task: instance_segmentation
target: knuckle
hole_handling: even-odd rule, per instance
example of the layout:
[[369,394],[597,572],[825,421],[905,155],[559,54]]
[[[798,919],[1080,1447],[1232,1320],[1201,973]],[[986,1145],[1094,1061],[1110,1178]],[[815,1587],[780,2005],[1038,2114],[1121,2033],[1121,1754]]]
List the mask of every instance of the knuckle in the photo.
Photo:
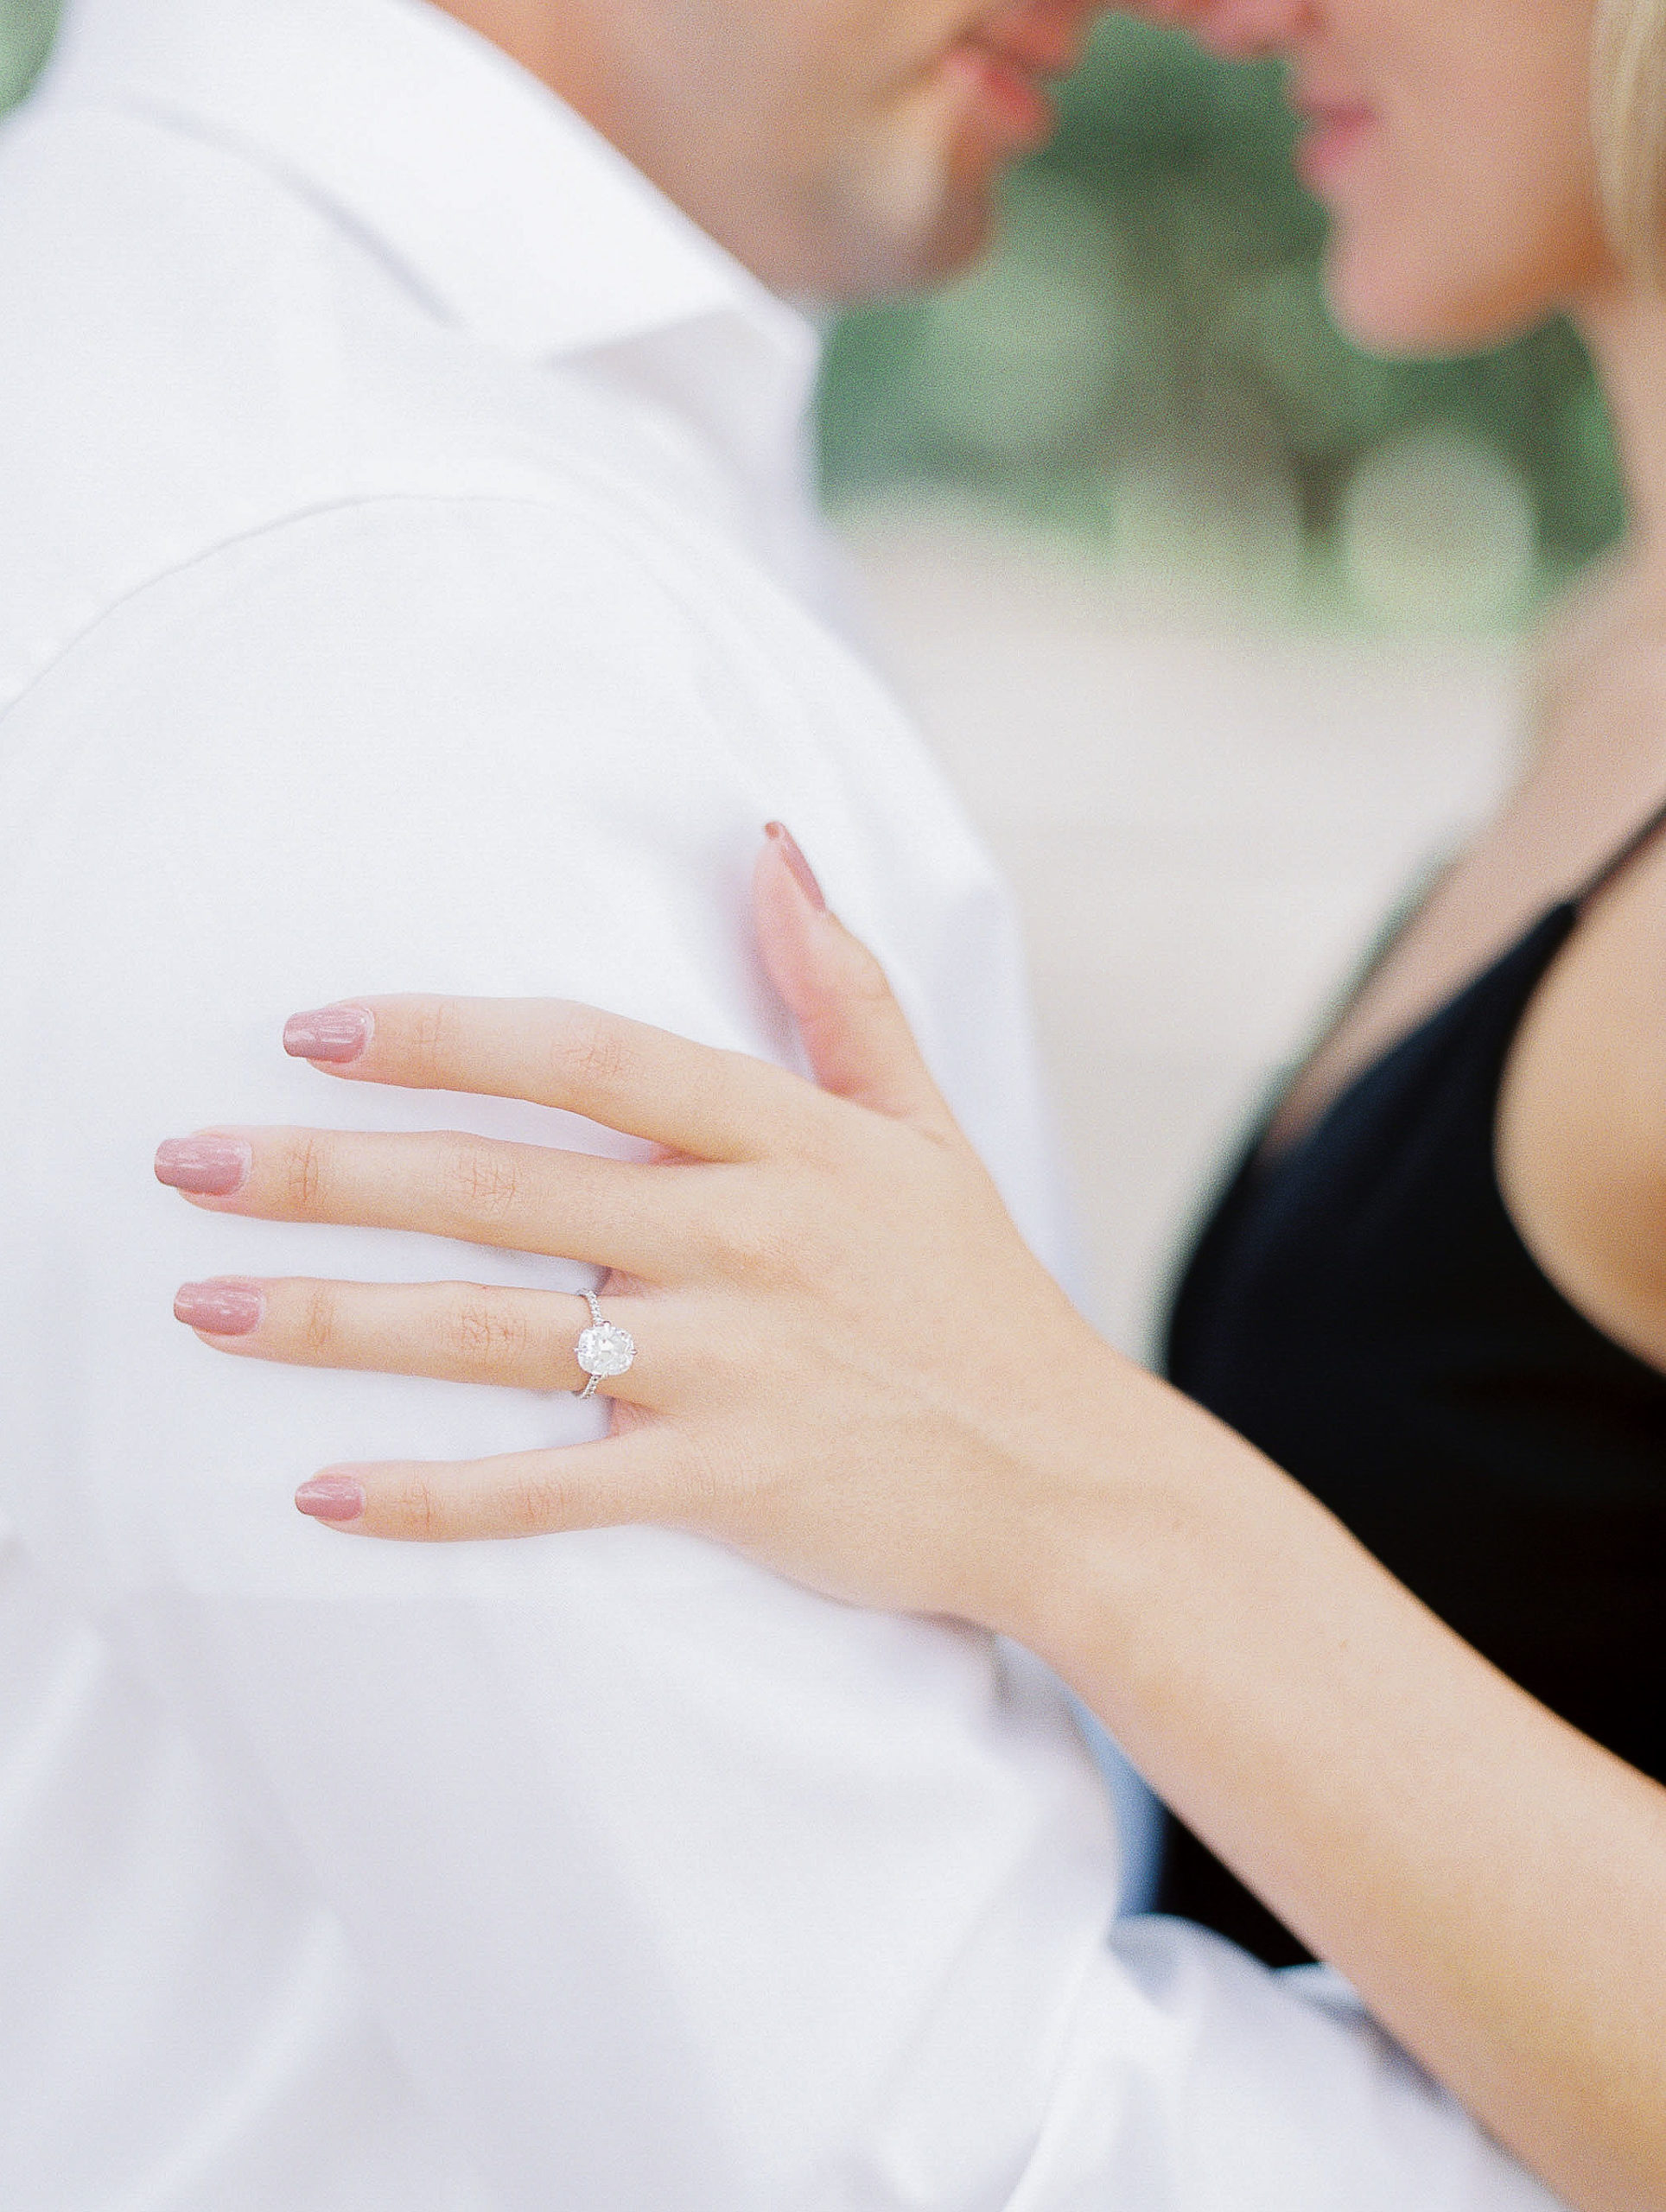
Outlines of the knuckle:
[[518,1306],[482,1289],[464,1292],[449,1309],[446,1322],[448,1349],[457,1366],[471,1376],[490,1376],[516,1370],[528,1348],[528,1332],[525,1318]]
[[801,1111],[796,1114],[779,1150],[801,1170],[831,1178],[849,1173],[850,1160],[850,1132],[848,1109],[843,1102],[819,1091],[811,1091]]
[[411,1017],[408,1044],[412,1072],[420,1078],[436,1078],[455,1065],[459,1027],[459,1010],[454,1000],[440,999],[425,1001]]
[[322,1142],[316,1135],[306,1135],[297,1139],[287,1154],[284,1172],[286,1197],[289,1208],[297,1214],[307,1216],[316,1208],[324,1185],[325,1156]]
[[400,1519],[406,1534],[417,1541],[442,1541],[448,1534],[448,1515],[438,1487],[428,1478],[413,1479],[402,1499]]
[[533,1470],[518,1472],[506,1482],[501,1499],[501,1510],[507,1527],[515,1534],[533,1535],[563,1528],[560,1484],[551,1478]]
[[452,1145],[445,1170],[457,1209],[469,1220],[500,1221],[513,1211],[519,1193],[519,1176],[512,1151],[468,1140],[457,1140]]
[[298,1320],[299,1337],[304,1350],[313,1359],[321,1359],[335,1347],[339,1333],[340,1309],[335,1286],[325,1282],[310,1286],[303,1300]]
[[732,1270],[758,1287],[774,1287],[797,1279],[802,1268],[799,1230],[792,1210],[754,1203],[732,1207],[724,1217],[720,1236],[722,1255]]
[[575,1010],[560,1046],[560,1056],[568,1071],[588,1089],[611,1093],[626,1079],[631,1064],[631,1051],[618,1025],[599,1009],[582,1008]]

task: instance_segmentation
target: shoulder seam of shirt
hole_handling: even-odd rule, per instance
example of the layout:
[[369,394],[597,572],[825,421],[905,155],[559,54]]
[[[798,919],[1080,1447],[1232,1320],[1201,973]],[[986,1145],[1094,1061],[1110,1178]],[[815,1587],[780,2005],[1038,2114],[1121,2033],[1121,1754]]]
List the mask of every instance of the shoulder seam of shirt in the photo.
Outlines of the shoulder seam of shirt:
[[[530,493],[457,489],[454,490],[381,491],[342,496],[291,509],[205,544],[186,556],[151,571],[100,606],[94,615],[55,645],[11,697],[0,702],[0,728],[81,647],[120,612],[159,587],[210,565],[221,556],[303,525],[326,518],[380,507],[417,506],[438,507],[493,506],[538,510],[555,507],[556,501]],[[654,574],[652,564],[642,561],[640,546],[632,546],[616,529],[611,532],[620,550],[636,561],[673,600],[677,595],[667,580]],[[594,501],[598,487],[575,478],[572,487]],[[598,512],[593,516],[599,527],[607,528],[610,518]],[[666,531],[668,541],[678,535],[673,527]],[[739,547],[736,553],[744,560],[747,549]]]

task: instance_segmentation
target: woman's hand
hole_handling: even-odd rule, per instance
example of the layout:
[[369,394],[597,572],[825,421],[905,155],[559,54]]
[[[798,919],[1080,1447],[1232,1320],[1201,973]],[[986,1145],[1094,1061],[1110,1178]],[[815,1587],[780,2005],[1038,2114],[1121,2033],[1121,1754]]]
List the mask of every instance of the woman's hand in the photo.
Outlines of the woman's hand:
[[[1103,1344],[1030,1254],[932,1083],[875,962],[823,908],[793,849],[777,838],[760,861],[757,900],[765,957],[802,1031],[820,1089],[767,1065],[574,1006],[406,998],[344,1005],[292,1023],[289,1046],[346,1079],[511,1096],[572,1110],[660,1147],[645,1165],[462,1136],[221,1130],[162,1147],[158,1173],[206,1207],[270,1217],[400,1227],[585,1262],[606,1271],[606,1314],[638,1339],[636,1363],[611,1384],[614,1433],[603,1442],[462,1465],[337,1467],[302,1490],[302,1508],[360,1534],[447,1540],[652,1521],[714,1535],[817,1587],[865,1604],[956,1615],[1029,1643],[1097,1710],[1161,1794],[1473,2111],[1582,2212],[1634,2212],[1666,2203],[1666,1794],[1551,1716],[1437,1623],[1309,1497],[1245,1443]],[[571,1347],[590,1316],[581,1299],[519,1290],[240,1280],[187,1287],[178,1309],[219,1350],[296,1363],[377,1369],[541,1389],[581,1383]]]
[[[223,1129],[162,1147],[157,1172],[205,1208],[266,1217],[401,1228],[587,1262],[606,1271],[605,1316],[636,1339],[635,1364],[601,1387],[614,1400],[613,1434],[602,1442],[454,1465],[398,1464],[331,1468],[300,1491],[302,1509],[359,1535],[428,1540],[518,1535],[633,1521],[653,1521],[713,1535],[837,1595],[897,1609],[947,1611],[1015,1630],[1043,1568],[1052,1494],[1091,1450],[1070,1410],[1091,1376],[1166,1391],[1115,1359],[1029,1252],[932,1081],[877,963],[825,909],[797,849],[776,835],[760,858],[756,903],[766,961],[798,1020],[819,1084],[588,1008],[556,1002],[378,998],[296,1018],[285,1043],[340,1079],[517,1097],[575,1112],[659,1147],[652,1165],[456,1135],[385,1135],[292,1129]],[[590,1314],[576,1297],[461,1283],[410,1286],[241,1279],[186,1287],[175,1311],[220,1351],[302,1364],[378,1370],[542,1390],[582,1385],[573,1348]]]

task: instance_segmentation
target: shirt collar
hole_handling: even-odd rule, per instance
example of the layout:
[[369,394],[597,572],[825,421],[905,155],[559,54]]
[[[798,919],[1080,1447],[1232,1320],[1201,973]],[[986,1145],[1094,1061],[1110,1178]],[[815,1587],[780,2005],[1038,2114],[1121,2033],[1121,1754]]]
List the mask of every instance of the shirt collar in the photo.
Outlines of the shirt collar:
[[818,347],[811,324],[760,283],[540,81],[427,0],[73,0],[44,91],[48,99],[144,110],[236,144],[289,175],[373,240],[442,312],[490,342],[531,360],[587,353],[718,317],[740,319],[756,346],[777,357],[785,397],[807,397]]

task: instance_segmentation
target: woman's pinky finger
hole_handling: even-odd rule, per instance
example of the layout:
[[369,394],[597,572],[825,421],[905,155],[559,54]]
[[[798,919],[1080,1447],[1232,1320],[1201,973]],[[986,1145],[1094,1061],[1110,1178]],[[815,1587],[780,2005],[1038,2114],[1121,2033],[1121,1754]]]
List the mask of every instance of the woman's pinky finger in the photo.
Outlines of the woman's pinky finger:
[[641,1522],[676,1522],[678,1500],[669,1429],[642,1426],[594,1443],[459,1463],[396,1462],[338,1465],[323,1471],[296,1491],[299,1511],[343,1533],[404,1541],[435,1542],[501,1539]]

